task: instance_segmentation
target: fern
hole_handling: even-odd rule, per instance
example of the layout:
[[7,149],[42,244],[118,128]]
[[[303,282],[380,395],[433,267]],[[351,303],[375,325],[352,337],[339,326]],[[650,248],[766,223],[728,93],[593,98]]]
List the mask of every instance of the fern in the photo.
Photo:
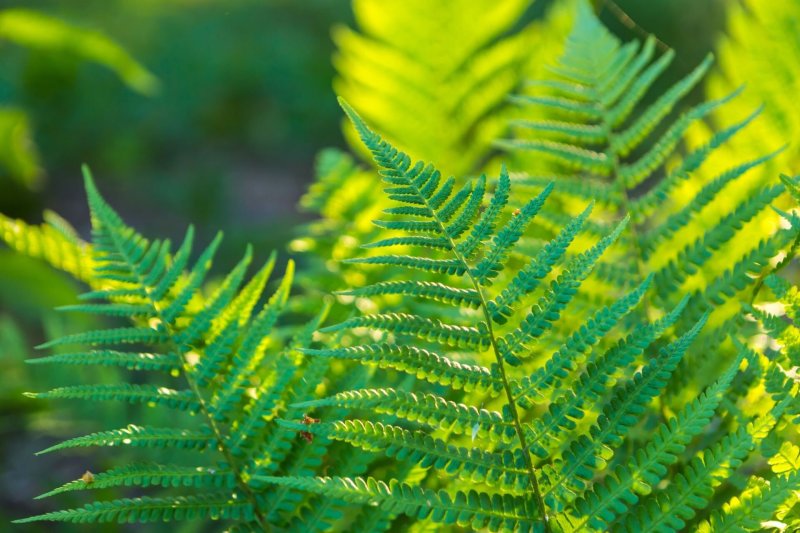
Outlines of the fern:
[[[397,236],[366,248],[379,250],[406,243],[402,234],[444,240],[448,244],[432,249],[422,244],[423,255],[370,255],[365,262],[387,269],[401,268],[410,275],[419,270],[437,274],[438,284],[392,281],[402,299],[438,302],[423,309],[439,318],[402,312],[361,315],[321,330],[331,334],[353,329],[354,339],[381,339],[379,343],[304,351],[315,358],[350,360],[400,370],[418,378],[420,391],[409,393],[388,388],[353,390],[296,405],[303,409],[340,408],[364,417],[308,424],[289,419],[279,422],[283,427],[349,443],[357,447],[439,471],[450,478],[443,490],[433,475],[413,486],[398,479],[266,476],[261,481],[372,505],[439,523],[500,530],[605,530],[627,515],[644,520],[650,514],[671,524],[683,510],[652,506],[649,499],[663,497],[662,481],[674,464],[690,464],[698,452],[691,445],[705,437],[714,416],[733,429],[741,422],[719,409],[748,352],[741,350],[718,380],[672,418],[661,421],[650,405],[666,386],[706,320],[705,316],[671,342],[663,335],[685,310],[686,300],[663,319],[620,338],[611,333],[636,306],[653,282],[649,280],[610,306],[597,311],[593,318],[560,342],[561,348],[537,367],[535,346],[558,334],[554,327],[603,253],[623,231],[626,221],[586,250],[568,260],[562,257],[581,224],[557,237],[521,266],[511,267],[523,230],[546,208],[549,186],[518,210],[509,213],[510,179],[503,171],[490,201],[484,202],[484,177],[464,186],[470,193],[459,198],[459,193],[430,165],[415,163],[370,129],[345,102],[341,103],[381,170],[387,196],[395,201],[394,216],[378,224],[400,228]],[[754,446],[738,447],[726,441],[699,454],[736,454],[740,461],[754,452]],[[763,417],[782,421],[784,404],[791,398],[785,391],[774,396]],[[344,291],[363,297],[385,294],[387,285],[381,283]],[[635,433],[641,419],[658,428],[649,438]],[[770,430],[753,432],[741,427],[752,443],[759,442]],[[392,413],[397,423],[374,422],[371,417]],[[443,291],[450,295],[469,293],[471,298],[440,298]],[[645,357],[645,351],[659,345],[658,355]],[[627,442],[638,451],[631,457],[622,444]],[[432,385],[438,393],[423,392]]]
[[[548,24],[516,29],[527,2],[510,0],[480,10],[485,23],[464,25],[476,15],[470,2],[444,6],[389,8],[364,0],[355,4],[361,33],[338,29],[338,86],[387,136],[379,135],[342,99],[342,107],[385,182],[381,192],[372,174],[338,151],[322,152],[316,182],[301,203],[319,215],[290,246],[308,261],[298,276],[303,295],[291,295],[295,270],[291,261],[272,291],[265,290],[276,264],[275,254],[248,280],[252,250],[222,278],[209,284],[219,235],[192,262],[193,230],[173,253],[170,242],[146,239],[124,224],[85,175],[93,226],[92,243],[83,242],[62,219],[50,214],[40,228],[1,218],[0,235],[11,247],[66,271],[91,287],[79,303],[60,310],[101,315],[109,327],[61,336],[39,347],[57,350],[30,363],[121,368],[124,382],[73,384],[27,395],[51,401],[120,402],[141,407],[142,420],[58,442],[39,453],[123,447],[150,457],[85,475],[39,497],[135,488],[137,497],[102,500],[21,520],[91,523],[203,519],[231,521],[231,530],[354,531],[487,529],[493,531],[756,531],[767,527],[798,528],[800,451],[795,443],[800,410],[797,289],[776,275],[794,258],[800,235],[798,216],[776,209],[787,227],[773,232],[777,218],[766,208],[786,190],[797,196],[795,180],[744,187],[745,176],[780,154],[754,155],[706,181],[708,169],[759,113],[755,111],[697,143],[692,136],[740,94],[739,89],[669,118],[710,67],[710,58],[661,95],[647,94],[674,57],[672,51],[656,57],[654,40],[623,44],[602,27],[586,2],[578,2],[574,28],[559,62],[543,74],[539,53],[526,58],[526,47],[560,33],[570,1],[551,11]],[[498,180],[453,178],[411,157],[426,157],[459,174],[492,167],[489,139],[502,134],[507,120],[506,92],[517,89],[525,73],[547,76],[514,100],[536,112],[512,123],[518,136],[502,142],[530,172],[519,176],[501,167]],[[447,54],[419,54],[420,37],[439,33]],[[743,341],[760,328],[771,342]],[[771,292],[781,305],[752,303]],[[339,304],[328,319],[329,288]]]
[[[737,302],[782,251],[795,240],[800,227],[795,216],[788,216],[790,227],[765,232],[763,239],[740,238],[760,228],[778,228],[778,219],[766,208],[785,191],[783,184],[755,184],[744,177],[775,157],[780,151],[732,165],[708,182],[702,182],[707,162],[756,117],[758,111],[728,125],[685,152],[686,138],[695,127],[739,97],[741,88],[677,114],[681,101],[701,81],[711,65],[710,57],[660,95],[650,90],[675,57],[672,51],[657,56],[654,38],[622,43],[603,26],[585,1],[578,4],[574,29],[550,77],[531,93],[514,97],[515,101],[535,118],[515,121],[516,138],[497,142],[499,146],[511,150],[530,171],[514,176],[518,189],[538,192],[554,177],[553,205],[535,231],[551,234],[554,223],[580,212],[587,197],[598,200],[601,216],[612,222],[624,215],[631,217],[613,253],[597,267],[599,282],[585,286],[586,297],[596,298],[631,290],[645,275],[652,275],[653,289],[642,307],[647,317],[667,312],[687,293],[691,294],[680,327],[685,329],[706,312],[714,311],[711,324],[678,372],[683,375],[696,359],[705,358],[705,345],[713,338],[725,339],[721,326],[740,312]],[[711,381],[697,374],[686,380],[676,406],[702,391]],[[735,350],[726,342],[716,357],[705,362],[713,373],[720,372]]]
[[[80,346],[78,350],[63,352],[33,360],[34,364],[113,365],[154,375],[144,383],[69,385],[29,396],[50,399],[68,399],[91,402],[116,401],[168,409],[176,413],[169,418],[175,424],[166,428],[137,424],[77,437],[49,447],[41,453],[84,447],[140,447],[162,453],[169,448],[181,450],[195,463],[191,466],[166,465],[155,462],[117,466],[109,471],[87,475],[41,496],[48,497],[66,492],[124,486],[179,488],[190,493],[95,502],[80,508],[48,513],[19,521],[51,520],[75,522],[145,522],[207,518],[231,520],[263,530],[288,520],[284,513],[272,513],[269,498],[252,483],[257,476],[298,471],[285,459],[293,450],[294,433],[274,432],[267,422],[281,412],[290,417],[297,412],[285,407],[296,395],[305,399],[312,391],[304,381],[327,367],[304,359],[296,350],[311,345],[311,334],[325,317],[325,309],[290,339],[277,325],[289,297],[293,272],[291,262],[275,292],[257,309],[275,262],[274,254],[247,284],[245,278],[252,256],[250,249],[235,268],[208,294],[201,292],[220,241],[219,235],[191,264],[192,230],[173,255],[168,241],[149,241],[127,226],[99,194],[87,170],[86,185],[92,215],[93,235],[91,247],[73,239],[68,250],[78,266],[93,265],[94,273],[89,279],[94,290],[83,296],[87,303],[66,307],[64,311],[100,314],[126,320],[132,325],[82,332],[49,341],[42,348]],[[59,238],[52,227],[28,234],[43,239]],[[79,255],[91,249],[89,260]]]

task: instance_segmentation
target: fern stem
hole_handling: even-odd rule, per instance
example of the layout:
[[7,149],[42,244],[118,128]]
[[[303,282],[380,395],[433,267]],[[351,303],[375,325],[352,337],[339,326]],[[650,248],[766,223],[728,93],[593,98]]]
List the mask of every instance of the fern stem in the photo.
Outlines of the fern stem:
[[505,363],[497,344],[493,328],[491,314],[485,297],[480,284],[474,276],[466,259],[458,250],[456,244],[447,231],[437,212],[430,204],[426,197],[412,181],[411,184],[424,204],[431,214],[437,225],[440,232],[447,240],[454,256],[463,266],[468,277],[479,297],[481,309],[488,329],[488,333],[505,393],[508,407],[522,451],[526,466],[537,505],[540,509],[545,533],[552,533],[545,504],[525,437],[513,392],[505,371]]
[[182,374],[190,387],[197,397],[201,407],[201,410],[218,443],[218,448],[225,458],[233,473],[240,488],[250,501],[253,508],[254,514],[261,530],[266,531],[270,531],[271,529],[265,517],[260,510],[256,496],[242,476],[242,470],[237,463],[230,452],[224,444],[224,437],[218,425],[208,410],[207,403],[197,384],[190,376],[188,372],[184,370]]
[[[613,126],[607,119],[605,111],[609,111],[604,108],[602,123],[607,135],[607,145],[611,153],[609,154],[612,164],[612,182],[618,189],[621,201],[621,206],[624,212],[623,216],[628,215],[631,217],[630,222],[627,227],[635,248],[636,253],[635,262],[637,283],[643,279],[648,269],[644,262],[645,252],[643,247],[641,234],[638,229],[636,219],[633,215],[631,207],[631,200],[628,189],[620,175],[620,168],[619,155],[612,149],[616,135],[615,135]],[[650,300],[647,293],[642,296],[642,301],[646,318],[650,319],[651,309]]]
[[[225,445],[224,435],[208,408],[206,400],[197,384],[186,369],[189,365],[178,345],[174,342],[173,332],[162,319],[162,324],[169,336],[173,349],[180,354],[185,366],[181,374],[197,398],[206,422],[213,432],[218,445],[218,449],[222,454],[232,471],[239,487],[251,503],[256,520],[262,531],[270,531],[271,529],[267,520],[260,510],[257,499],[242,475],[243,470]],[[161,317],[160,309],[157,303],[150,298],[155,311]],[[150,297],[150,291],[146,289],[146,294]]]
[[486,321],[491,342],[501,379],[507,399],[509,410],[513,420],[515,429],[523,452],[523,456],[529,473],[530,480],[537,503],[541,510],[542,518],[546,533],[550,533],[551,530],[545,504],[528,448],[515,400],[513,391],[507,378],[504,361],[497,346],[490,315],[485,297],[479,285],[472,275],[468,274],[479,296],[483,313]]

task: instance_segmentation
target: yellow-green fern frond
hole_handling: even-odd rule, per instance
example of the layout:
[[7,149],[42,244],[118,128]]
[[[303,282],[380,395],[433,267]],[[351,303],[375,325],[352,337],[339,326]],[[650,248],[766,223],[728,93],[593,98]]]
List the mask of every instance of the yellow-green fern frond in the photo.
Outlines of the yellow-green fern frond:
[[56,214],[48,211],[45,215],[45,223],[35,227],[20,220],[11,219],[0,213],[0,239],[7,244],[10,248],[23,255],[42,260],[59,270],[67,272],[78,280],[91,285],[94,278],[93,274],[94,266],[92,256],[91,246],[80,238],[69,224]]
[[[709,160],[734,137],[743,134],[759,113],[757,109],[735,118],[705,139],[702,145],[686,147],[688,131],[741,97],[741,89],[684,110],[681,102],[701,81],[713,63],[710,56],[665,91],[657,93],[652,88],[674,59],[674,52],[658,53],[654,38],[623,43],[603,25],[587,2],[580,2],[573,30],[562,54],[543,83],[533,84],[531,91],[514,98],[521,105],[520,118],[514,122],[516,137],[497,143],[517,156],[517,167],[528,172],[515,174],[517,186],[536,194],[551,180],[555,180],[553,209],[547,212],[539,231],[551,235],[553,227],[582,211],[586,199],[597,199],[599,215],[611,223],[625,215],[632,217],[610,259],[597,269],[603,282],[586,288],[591,295],[619,294],[619,288],[632,289],[645,274],[653,275],[653,297],[648,298],[644,307],[650,317],[659,317],[689,293],[684,328],[704,313],[714,311],[708,333],[691,356],[702,358],[709,371],[719,372],[734,351],[724,339],[741,324],[737,297],[748,297],[756,278],[794,241],[800,229],[800,220],[789,214],[781,230],[781,218],[768,208],[786,189],[777,179],[766,183],[747,182],[745,178],[780,153],[780,145],[759,156],[729,158],[713,178],[705,181]],[[685,402],[710,384],[701,378],[701,382],[675,390]],[[707,348],[715,343],[726,343],[715,357],[706,357]]]
[[[351,102],[386,137],[416,158],[437,161],[444,173],[460,175],[479,170],[490,155],[492,142],[506,127],[507,96],[518,88],[548,47],[557,46],[566,27],[563,7],[554,7],[547,24],[534,23],[520,29],[520,23],[532,0],[460,0],[444,2],[354,0],[353,7],[359,31],[339,26],[333,31],[338,51],[333,61],[339,74],[334,86],[337,94]],[[346,132],[353,141],[353,130],[348,126]]]

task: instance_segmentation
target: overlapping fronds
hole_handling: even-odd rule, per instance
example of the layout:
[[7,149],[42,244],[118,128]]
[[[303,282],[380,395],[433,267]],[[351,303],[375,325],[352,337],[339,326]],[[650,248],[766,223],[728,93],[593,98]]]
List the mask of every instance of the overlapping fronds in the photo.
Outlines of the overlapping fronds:
[[[275,255],[250,277],[251,249],[223,278],[207,283],[221,236],[194,255],[192,229],[175,251],[168,241],[146,239],[124,224],[86,176],[93,229],[92,243],[83,242],[62,220],[50,215],[42,228],[0,218],[2,237],[11,247],[56,266],[88,284],[91,291],[62,311],[97,314],[108,327],[61,336],[41,346],[56,352],[33,360],[33,364],[116,368],[129,379],[116,383],[67,384],[28,396],[53,401],[130,403],[132,413],[160,413],[155,424],[147,416],[54,444],[39,453],[127,448],[148,458],[82,476],[40,496],[95,495],[133,486],[135,493],[24,519],[95,523],[205,519],[230,521],[231,531],[560,531],[791,531],[800,527],[800,379],[800,292],[779,275],[800,248],[800,216],[770,206],[786,189],[800,202],[796,180],[752,183],[746,176],[777,156],[776,146],[738,160],[720,156],[759,113],[749,109],[698,143],[695,134],[743,93],[736,88],[687,110],[677,111],[711,66],[710,57],[660,95],[651,90],[675,54],[657,53],[654,39],[623,44],[599,23],[587,1],[578,1],[574,28],[557,63],[543,69],[542,48],[527,56],[540,28],[519,23],[528,0],[386,3],[357,0],[356,17],[363,33],[337,29],[339,89],[385,136],[377,132],[343,99],[341,105],[384,182],[339,151],[325,151],[318,161],[318,178],[301,205],[323,218],[308,225],[290,247],[305,254],[300,297],[292,296],[293,263],[268,291]],[[532,57],[544,79],[530,83],[530,92],[513,99],[531,113],[513,123],[515,138],[501,142],[527,174],[509,173],[503,165],[498,178],[449,176],[489,168],[490,143],[507,125],[505,95],[527,75]],[[573,2],[563,2],[553,11],[560,20],[544,33],[557,35]],[[328,302],[340,304],[328,319]]]
[[[561,336],[554,326],[563,319],[584,280],[624,229],[627,220],[584,250],[565,258],[565,253],[582,224],[578,222],[529,257],[517,250],[526,228],[547,207],[550,185],[518,209],[508,208],[512,182],[503,171],[489,199],[484,198],[490,185],[484,176],[458,189],[433,166],[414,162],[370,129],[345,102],[341,103],[381,170],[386,196],[395,203],[376,224],[396,230],[390,238],[364,246],[370,255],[353,261],[384,271],[406,272],[406,277],[350,289],[342,294],[365,299],[393,294],[402,302],[427,301],[416,313],[412,305],[396,303],[392,312],[365,313],[321,330],[331,335],[350,330],[371,344],[304,350],[310,357],[349,361],[401,371],[418,379],[413,393],[391,388],[353,390],[296,405],[307,410],[338,408],[355,413],[352,418],[308,424],[287,418],[280,426],[342,442],[440,472],[451,480],[440,490],[439,476],[431,476],[414,485],[395,478],[381,481],[367,477],[313,477],[265,476],[259,481],[337,497],[441,524],[456,524],[495,531],[604,531],[622,519],[651,517],[671,524],[684,510],[651,505],[674,487],[663,483],[670,468],[688,467],[701,456],[734,457],[733,469],[755,452],[755,444],[766,436],[763,425],[742,423],[722,406],[748,352],[743,348],[711,386],[673,416],[664,418],[652,408],[706,322],[706,314],[671,340],[663,334],[686,312],[687,298],[660,320],[620,335],[630,314],[654,283],[652,276],[556,342],[561,346],[548,358],[539,357],[537,348]],[[713,423],[739,430],[750,446],[722,442],[704,450]],[[775,394],[761,413],[763,420],[781,421],[788,394]],[[419,271],[436,274],[437,284],[413,281]],[[634,430],[640,422],[657,429],[643,435]],[[692,498],[693,509],[705,508],[711,502]],[[696,474],[705,483],[720,472]],[[410,253],[391,253],[398,244]],[[392,421],[374,421],[391,414]]]

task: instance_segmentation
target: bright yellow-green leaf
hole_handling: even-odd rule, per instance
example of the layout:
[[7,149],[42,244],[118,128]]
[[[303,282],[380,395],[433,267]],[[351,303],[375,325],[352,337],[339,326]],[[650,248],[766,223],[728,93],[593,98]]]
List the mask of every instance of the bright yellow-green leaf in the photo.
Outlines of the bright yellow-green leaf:
[[99,32],[73,26],[60,20],[35,11],[23,9],[7,9],[0,12],[0,41],[7,40],[28,48],[49,51],[63,52],[73,54],[80,58],[98,63],[112,70],[131,88],[143,94],[150,95],[158,91],[159,83],[157,78],[138,62],[118,44]]

